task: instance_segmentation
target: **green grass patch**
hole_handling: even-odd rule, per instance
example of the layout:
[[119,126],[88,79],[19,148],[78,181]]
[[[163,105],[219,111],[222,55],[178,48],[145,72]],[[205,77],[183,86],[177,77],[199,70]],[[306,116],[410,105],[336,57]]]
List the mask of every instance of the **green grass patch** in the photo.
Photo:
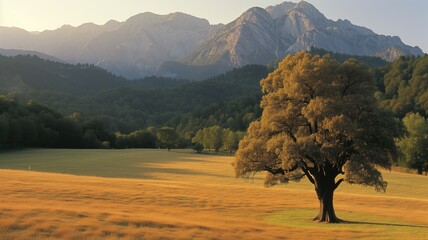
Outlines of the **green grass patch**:
[[335,224],[322,223],[311,221],[318,213],[318,209],[288,209],[270,214],[264,218],[265,221],[273,224],[291,227],[310,229],[337,232],[337,231],[361,233],[365,233],[373,239],[387,239],[401,237],[404,239],[428,239],[428,226],[424,226],[416,223],[414,224],[395,218],[372,214],[363,213],[348,211],[336,211],[337,216],[344,221],[343,223]]

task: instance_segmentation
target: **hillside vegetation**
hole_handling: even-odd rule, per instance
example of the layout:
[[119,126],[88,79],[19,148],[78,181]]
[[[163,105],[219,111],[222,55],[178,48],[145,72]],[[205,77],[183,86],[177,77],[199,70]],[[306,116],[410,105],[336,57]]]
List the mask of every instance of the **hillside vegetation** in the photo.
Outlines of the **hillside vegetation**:
[[[129,81],[116,77],[101,69],[88,65],[74,65],[57,63],[30,56],[18,56],[12,58],[0,57],[0,69],[5,72],[0,79],[0,84],[12,83],[13,87],[2,87],[0,92],[22,103],[27,103],[32,100],[67,117],[77,116],[82,123],[94,120],[100,121],[105,130],[111,133],[119,131],[126,134],[152,127],[160,128],[166,126],[173,127],[181,139],[179,146],[190,145],[193,138],[200,129],[217,126],[234,131],[246,131],[250,123],[261,116],[260,101],[262,94],[259,81],[266,77],[275,67],[275,62],[268,66],[250,65],[207,80],[195,82],[157,77],[150,77],[134,81]],[[428,110],[428,55],[419,57],[402,57],[391,64],[384,65],[384,61],[378,58],[356,56],[358,60],[369,66],[375,78],[377,89],[376,98],[383,109],[393,112],[400,120],[408,114],[417,113],[426,119]],[[328,52],[318,49],[312,49],[313,53],[322,55],[327,54],[341,62],[352,56]],[[84,90],[78,93],[68,90],[68,85]],[[420,171],[427,167],[416,166]],[[420,133],[425,139],[428,133]],[[71,76],[70,80],[63,76]],[[402,162],[410,162],[403,158]],[[26,64],[30,66],[27,70]]]
[[85,64],[80,64],[74,65],[45,60],[35,56],[25,55],[27,56],[19,55],[15,57],[8,57],[0,56],[0,87],[5,90],[13,92],[24,92],[29,90],[40,91],[54,91],[61,92],[72,95],[80,95],[95,94],[104,89],[113,88],[125,85],[127,81],[123,78],[118,77],[100,68]]
[[381,106],[392,111],[396,116],[401,118],[410,112],[417,112],[428,118],[428,55],[421,57],[402,57],[390,65],[380,68],[380,74],[384,84],[382,89],[380,89],[383,93],[378,95]]
[[0,96],[0,149],[6,148],[27,147],[43,147],[82,148],[88,148],[101,147],[104,141],[106,143],[105,147],[109,147],[109,144],[114,136],[105,131],[102,123],[95,120],[83,122],[79,121],[78,116],[65,117],[58,113],[50,109],[31,101],[26,104],[21,104],[15,100]]
[[[246,130],[250,122],[261,115],[259,104],[261,93],[259,81],[272,71],[272,67],[268,67],[253,65],[244,67],[201,82],[193,82],[168,78],[156,77],[149,77],[133,81],[129,81],[111,74],[106,71],[91,65],[75,65],[58,63],[30,56],[17,56],[15,57],[0,57],[0,82],[1,92],[19,99],[23,102],[33,100],[52,109],[66,116],[76,112],[86,121],[94,118],[102,121],[109,131],[130,132],[152,126],[158,126],[169,125],[175,127],[179,126],[180,132],[194,134],[201,128],[217,125],[235,130]],[[356,57],[374,68],[385,63],[382,59],[371,57]],[[352,56],[341,54],[332,54],[335,58],[342,60]],[[328,52],[318,49],[312,49],[315,54],[325,54]]]
[[257,115],[259,100],[261,96],[259,81],[267,75],[268,71],[266,66],[251,65],[204,81],[192,82],[165,78],[151,77],[126,83],[120,87],[112,88],[108,86],[100,87],[106,89],[96,94],[81,96],[74,95],[59,91],[37,91],[33,90],[22,93],[14,93],[7,89],[2,91],[24,102],[32,100],[55,110],[67,116],[77,111],[84,120],[100,119],[110,131],[130,132],[152,126],[170,125],[176,127],[181,122],[186,131],[194,131],[217,124],[236,130],[245,130],[249,123],[248,116],[244,119],[245,115],[253,113]]

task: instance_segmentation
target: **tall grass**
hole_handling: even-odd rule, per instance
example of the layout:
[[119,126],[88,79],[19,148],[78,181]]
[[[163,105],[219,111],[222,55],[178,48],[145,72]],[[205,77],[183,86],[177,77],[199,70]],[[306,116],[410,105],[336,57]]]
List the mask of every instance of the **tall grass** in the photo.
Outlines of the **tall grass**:
[[231,163],[233,158],[225,156],[199,155],[186,151],[169,152],[161,150],[32,150],[0,154],[0,168],[13,170],[0,170],[0,191],[2,195],[0,202],[0,239],[309,239],[315,236],[319,239],[428,239],[428,182],[427,177],[393,172],[382,173],[389,184],[387,193],[377,193],[369,188],[345,184],[339,188],[335,196],[335,205],[339,217],[352,222],[347,224],[331,225],[313,223],[310,218],[316,215],[318,205],[313,188],[307,181],[271,188],[263,188],[263,173],[251,181],[234,178]]

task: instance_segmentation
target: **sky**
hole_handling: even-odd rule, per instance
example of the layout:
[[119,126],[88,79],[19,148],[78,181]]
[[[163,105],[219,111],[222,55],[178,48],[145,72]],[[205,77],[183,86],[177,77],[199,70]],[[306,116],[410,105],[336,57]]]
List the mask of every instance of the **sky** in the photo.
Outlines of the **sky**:
[[[67,24],[77,26],[87,22],[102,24],[112,19],[120,21],[124,21],[134,15],[144,12],[151,12],[159,14],[167,14],[173,12],[183,12],[198,17],[207,19],[212,24],[231,22],[248,9],[255,6],[265,7],[283,2],[283,0],[122,0],[118,1],[108,0],[0,0],[0,26],[17,27],[30,31],[39,31],[55,29]],[[379,34],[398,36],[402,39],[404,43],[413,46],[419,46],[424,52],[428,53],[428,0],[307,0],[328,18],[333,20],[342,19],[348,19],[354,24],[366,27]],[[290,0],[294,3],[298,0]]]

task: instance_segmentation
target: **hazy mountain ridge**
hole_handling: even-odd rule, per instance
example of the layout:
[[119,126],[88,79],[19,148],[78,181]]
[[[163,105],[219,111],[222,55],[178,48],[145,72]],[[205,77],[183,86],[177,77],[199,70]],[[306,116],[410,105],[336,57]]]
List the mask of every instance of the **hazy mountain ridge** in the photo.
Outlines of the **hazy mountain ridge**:
[[42,59],[58,62],[63,62],[62,60],[52,56],[42,53],[34,51],[23,50],[11,49],[4,49],[0,48],[0,55],[8,57],[12,57],[20,55],[23,55],[36,56]]
[[143,13],[132,17],[122,23],[112,20],[103,25],[88,23],[75,27],[65,25],[58,29],[33,33],[17,28],[0,27],[0,46],[9,49],[22,49],[42,52],[65,60],[72,63],[90,63],[107,69],[117,74],[132,78],[155,74],[158,68],[163,62],[178,60],[191,52],[204,37],[222,25],[210,25],[207,20],[198,18],[182,13],[174,13],[166,15],[159,15],[151,13]]
[[129,85],[130,81],[112,74],[101,68],[86,64],[79,64],[75,65],[56,62],[39,58],[38,56],[23,55],[19,55],[14,57],[10,57],[0,56],[0,87],[3,91],[20,93],[24,93],[28,91],[50,91],[61,92],[73,95],[90,95],[95,94],[103,90]]
[[[182,13],[172,13],[165,16],[147,12],[136,15],[123,22],[119,22],[112,20],[103,25],[88,23],[75,27],[65,25],[58,29],[35,33],[16,28],[0,27],[0,48],[29,50],[45,53],[72,63],[91,63],[128,78],[137,78],[149,75],[174,76],[191,76],[195,72],[193,79],[198,79],[231,69],[249,64],[267,64],[288,54],[303,50],[309,50],[313,47],[320,48],[335,52],[356,55],[378,56],[390,62],[402,55],[420,55],[424,53],[417,47],[411,47],[404,44],[399,37],[379,35],[369,29],[354,25],[347,20],[332,21],[328,19],[313,6],[306,2],[302,1],[298,3],[287,2],[264,9],[257,7],[251,8],[234,21],[226,25],[212,25],[206,20]],[[212,67],[198,67],[207,65]],[[211,74],[209,69],[214,69]]]

